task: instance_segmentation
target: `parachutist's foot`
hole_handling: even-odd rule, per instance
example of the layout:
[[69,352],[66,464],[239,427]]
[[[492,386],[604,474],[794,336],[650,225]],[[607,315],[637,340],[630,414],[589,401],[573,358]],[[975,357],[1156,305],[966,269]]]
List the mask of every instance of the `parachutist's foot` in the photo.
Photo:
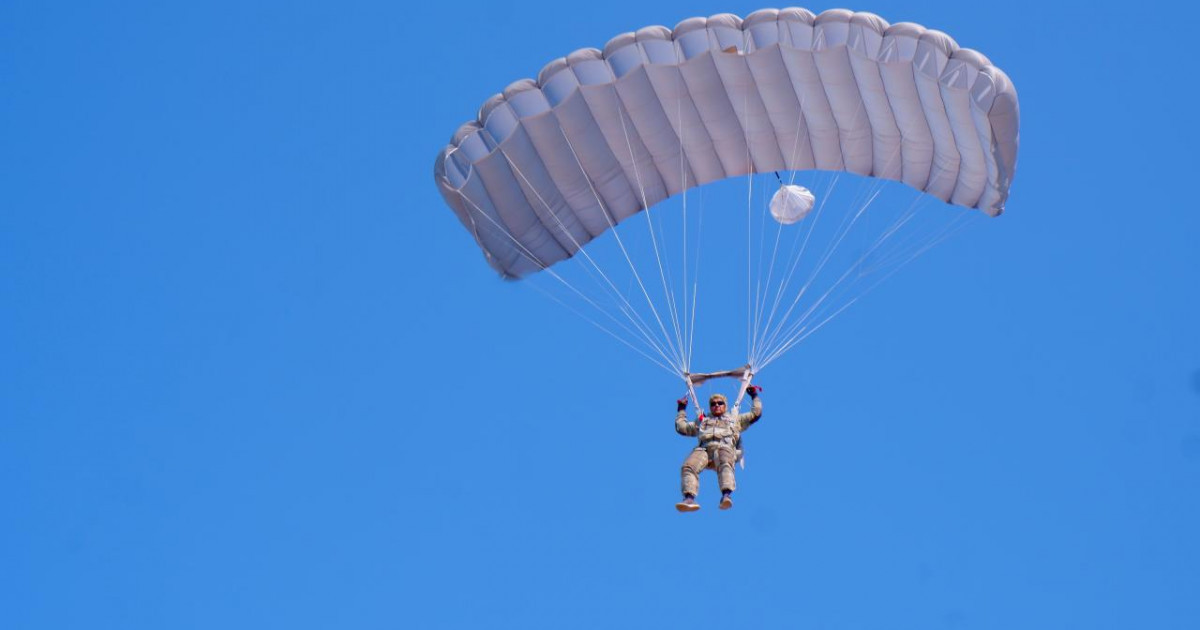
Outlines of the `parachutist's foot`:
[[731,493],[724,493],[720,502],[719,507],[722,510],[726,510],[731,508],[733,504],[731,497]]
[[701,506],[697,504],[692,496],[685,496],[683,501],[676,504],[676,509],[680,512],[693,512],[699,510]]

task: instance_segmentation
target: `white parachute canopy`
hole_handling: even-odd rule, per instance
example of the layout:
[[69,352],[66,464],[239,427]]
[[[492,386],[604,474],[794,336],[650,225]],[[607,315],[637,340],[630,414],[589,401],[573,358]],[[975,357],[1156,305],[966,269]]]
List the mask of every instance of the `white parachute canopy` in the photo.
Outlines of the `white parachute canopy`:
[[[535,77],[515,81],[483,103],[474,119],[460,125],[435,160],[433,178],[446,203],[479,246],[487,263],[506,279],[520,279],[676,377],[692,375],[697,331],[721,317],[719,304],[741,309],[726,320],[738,328],[745,322],[746,374],[754,375],[822,327],[905,264],[961,229],[972,216],[997,216],[1004,210],[1015,171],[1019,141],[1019,103],[1012,80],[980,52],[959,46],[948,34],[909,22],[890,23],[872,13],[833,9],[816,14],[801,7],[689,18],[673,27],[651,26],[617,35],[601,48],[582,48],[547,63]],[[744,181],[744,214],[720,195]],[[705,353],[729,353],[707,328],[702,345]],[[937,199],[972,213],[922,205]]]
[[547,63],[535,79],[517,80],[483,103],[476,118],[460,126],[435,160],[434,179],[445,200],[481,248],[488,263],[506,278],[522,278],[577,255],[586,244],[630,217],[684,191],[735,176],[778,171],[835,171],[899,182],[954,205],[996,216],[1003,210],[1016,167],[1020,110],[1014,85],[983,53],[960,47],[949,35],[908,22],[891,24],[875,14],[833,8],[818,14],[799,8],[758,10],[744,19],[731,14],[686,19],[672,29],[656,25],[613,37],[602,49],[583,48]]
[[815,198],[812,192],[803,186],[784,184],[774,195],[769,203],[770,211],[775,220],[782,224],[787,225],[793,224],[805,218],[814,206]]

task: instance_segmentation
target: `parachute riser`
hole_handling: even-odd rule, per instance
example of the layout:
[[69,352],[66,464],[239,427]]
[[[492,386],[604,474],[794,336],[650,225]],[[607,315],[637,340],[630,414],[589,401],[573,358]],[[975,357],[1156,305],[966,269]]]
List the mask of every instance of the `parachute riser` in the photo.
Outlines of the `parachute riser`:
[[734,414],[740,414],[740,407],[745,395],[747,386],[749,385],[754,375],[751,371],[747,368],[740,380],[740,384],[737,397],[732,407]]
[[740,383],[736,400],[730,408],[735,414],[740,412],[740,405],[744,397],[746,387],[751,381],[754,375],[749,364],[736,369],[709,373],[683,373],[683,377],[687,385],[689,393],[698,414],[702,413],[704,408],[696,392],[696,386],[717,378],[737,378]]

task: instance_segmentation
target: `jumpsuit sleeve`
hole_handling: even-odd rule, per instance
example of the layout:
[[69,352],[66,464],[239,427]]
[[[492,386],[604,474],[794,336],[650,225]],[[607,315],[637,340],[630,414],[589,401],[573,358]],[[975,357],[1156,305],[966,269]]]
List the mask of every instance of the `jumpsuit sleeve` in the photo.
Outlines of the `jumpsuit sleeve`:
[[738,421],[739,431],[743,431],[752,425],[760,419],[762,415],[761,395],[753,399],[751,410],[738,416]]
[[675,429],[678,434],[685,436],[694,436],[698,435],[698,429],[696,424],[688,421],[687,416],[687,410],[679,411],[675,419]]

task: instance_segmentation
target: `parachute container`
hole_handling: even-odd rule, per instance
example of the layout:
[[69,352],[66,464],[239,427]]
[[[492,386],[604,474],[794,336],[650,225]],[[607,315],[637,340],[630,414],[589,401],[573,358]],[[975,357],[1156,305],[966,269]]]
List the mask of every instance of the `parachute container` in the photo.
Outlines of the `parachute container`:
[[793,224],[805,218],[814,206],[815,198],[811,191],[804,187],[796,185],[783,185],[773,196],[769,205],[770,211],[775,220],[782,224],[787,225]]

